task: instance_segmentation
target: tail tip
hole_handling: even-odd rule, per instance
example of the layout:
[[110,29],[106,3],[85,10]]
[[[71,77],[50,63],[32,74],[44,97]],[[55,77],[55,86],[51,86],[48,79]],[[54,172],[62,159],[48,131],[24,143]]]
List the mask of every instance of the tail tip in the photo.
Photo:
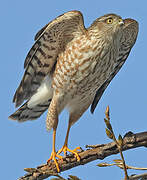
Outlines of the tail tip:
[[12,114],[7,118],[10,120],[19,120],[14,116],[16,115]]

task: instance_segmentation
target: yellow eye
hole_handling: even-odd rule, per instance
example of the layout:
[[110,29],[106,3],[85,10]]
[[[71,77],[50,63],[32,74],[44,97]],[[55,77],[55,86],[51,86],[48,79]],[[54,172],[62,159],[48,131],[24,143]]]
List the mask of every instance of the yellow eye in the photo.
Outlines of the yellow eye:
[[113,19],[111,18],[110,18],[106,20],[107,25],[108,24],[112,24],[113,23]]

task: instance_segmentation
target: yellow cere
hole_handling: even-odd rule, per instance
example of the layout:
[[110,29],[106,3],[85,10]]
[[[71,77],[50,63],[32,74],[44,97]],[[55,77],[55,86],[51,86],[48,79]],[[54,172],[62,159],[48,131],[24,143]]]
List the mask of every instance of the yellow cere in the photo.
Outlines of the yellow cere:
[[123,22],[123,20],[121,19],[119,19],[119,22]]

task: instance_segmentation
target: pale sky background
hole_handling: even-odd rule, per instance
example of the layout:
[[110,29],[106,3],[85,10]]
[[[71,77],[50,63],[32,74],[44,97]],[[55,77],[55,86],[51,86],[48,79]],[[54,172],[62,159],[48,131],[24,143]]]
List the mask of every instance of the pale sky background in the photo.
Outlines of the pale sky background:
[[[0,179],[7,180],[14,180],[25,174],[23,169],[29,167],[35,167],[40,164],[45,163],[49,157],[52,149],[52,133],[47,133],[45,125],[46,113],[39,119],[35,121],[20,124],[16,122],[8,120],[8,116],[15,110],[12,100],[15,91],[19,84],[23,74],[23,64],[27,53],[35,41],[33,39],[39,29],[59,15],[70,10],[80,10],[83,14],[86,28],[98,17],[107,13],[115,13],[120,15],[124,18],[135,18],[139,23],[140,28],[137,41],[131,52],[127,61],[121,70],[113,80],[105,92],[99,103],[94,115],[91,115],[89,109],[77,123],[71,129],[69,141],[69,147],[74,148],[80,146],[84,149],[86,144],[100,144],[110,142],[105,133],[104,114],[107,105],[110,105],[111,121],[117,136],[119,133],[123,136],[126,132],[131,131],[135,133],[147,130],[147,60],[146,56],[147,52],[147,48],[146,44],[147,40],[147,0],[125,0],[121,1],[117,0],[104,0],[100,1],[92,0],[69,0],[55,1],[45,0],[41,1],[33,0],[24,0],[26,1],[14,0],[10,1],[6,0],[1,2],[0,9],[0,47],[1,51],[0,55],[1,65],[0,75],[1,83],[1,94],[0,92],[1,106],[0,147]],[[120,158],[120,155],[114,155],[101,161],[97,160],[86,165],[71,169],[60,174],[65,178],[69,174],[75,175],[84,180],[113,179],[118,180],[124,177],[123,171],[116,167],[100,168],[95,165],[101,162],[112,162],[113,159]],[[134,166],[147,167],[147,150],[144,148],[138,148],[124,152],[126,163]],[[64,111],[60,116],[60,120],[57,133],[56,149],[58,150],[63,144],[67,127],[68,114]],[[129,170],[128,174],[141,173],[135,171]]]

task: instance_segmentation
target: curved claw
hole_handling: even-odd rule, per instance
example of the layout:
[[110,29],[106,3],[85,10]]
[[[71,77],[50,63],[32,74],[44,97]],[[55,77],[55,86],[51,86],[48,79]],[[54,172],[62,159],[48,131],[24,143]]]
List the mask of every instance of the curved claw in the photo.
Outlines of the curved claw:
[[56,153],[57,152],[52,151],[50,158],[47,160],[47,164],[52,160],[53,160],[56,166],[57,170],[57,172],[60,172],[60,169],[58,164],[57,161],[56,157],[60,159],[64,158]]
[[67,151],[74,154],[76,157],[78,162],[79,160],[80,162],[80,156],[78,154],[78,150],[82,149],[79,147],[78,147],[73,150],[70,149],[65,145],[57,152],[57,156],[58,155],[63,152],[64,152],[64,156],[65,155],[67,154]]

